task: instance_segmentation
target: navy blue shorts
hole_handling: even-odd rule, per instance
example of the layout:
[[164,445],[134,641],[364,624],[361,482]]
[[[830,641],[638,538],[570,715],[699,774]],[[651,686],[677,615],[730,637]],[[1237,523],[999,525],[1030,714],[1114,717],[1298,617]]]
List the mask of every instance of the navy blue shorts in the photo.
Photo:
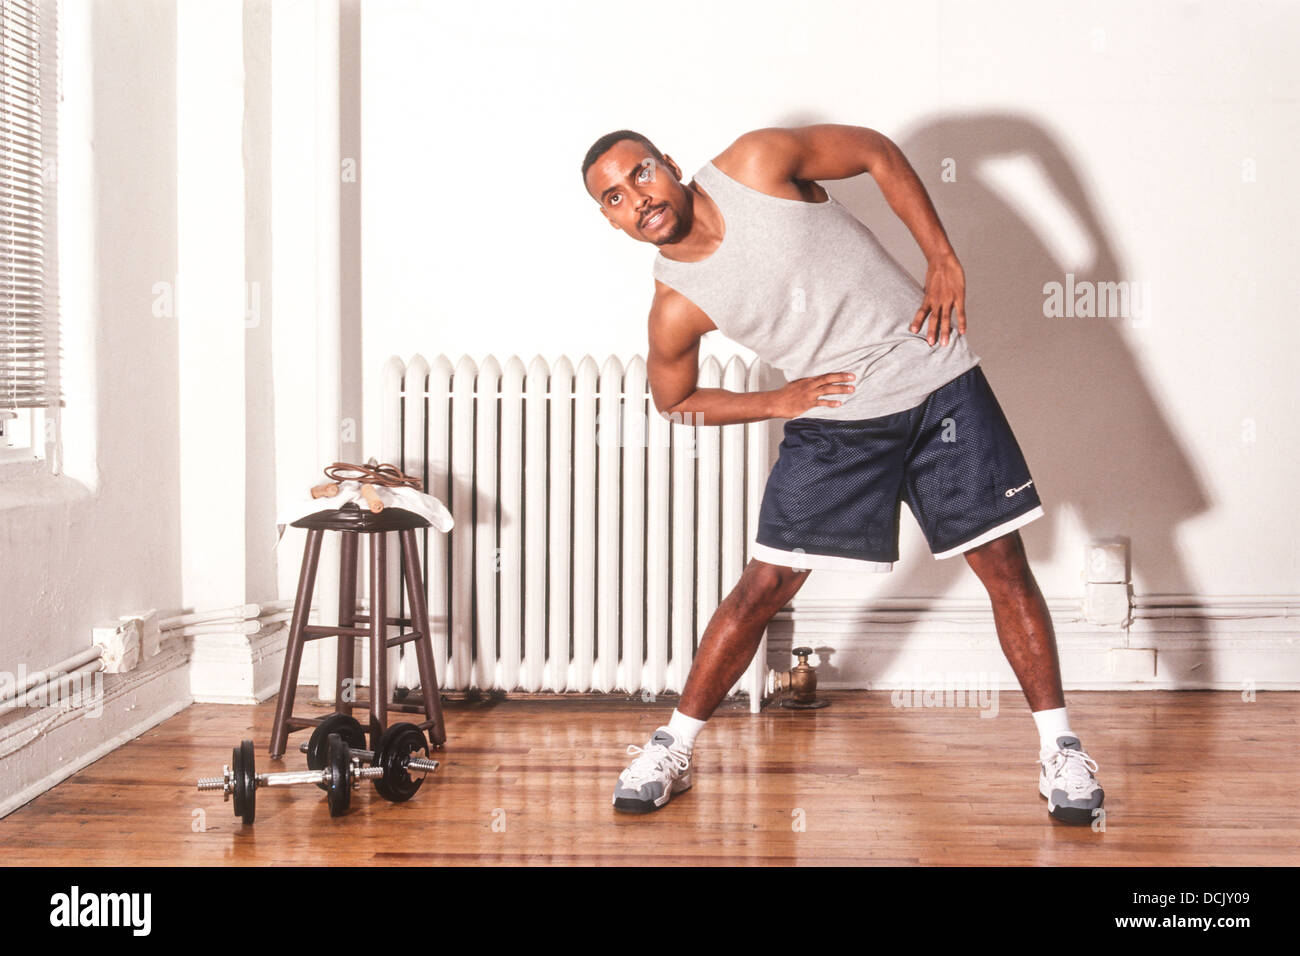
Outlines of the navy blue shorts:
[[1042,505],[1019,446],[979,364],[934,391],[917,407],[878,418],[855,420],[796,418],[786,423],[777,461],[767,480],[750,557],[764,562],[802,569],[890,571],[899,554],[900,501],[906,501],[936,559],[954,556],[1009,532],[1043,515]]

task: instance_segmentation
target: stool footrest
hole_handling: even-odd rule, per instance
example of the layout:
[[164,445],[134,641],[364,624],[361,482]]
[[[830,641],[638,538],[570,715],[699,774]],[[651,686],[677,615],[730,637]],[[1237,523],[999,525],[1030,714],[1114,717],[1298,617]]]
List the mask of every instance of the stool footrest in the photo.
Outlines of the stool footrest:
[[[303,628],[303,641],[317,640],[334,636],[349,636],[361,638],[370,638],[372,634],[368,628],[362,628],[335,626],[310,625]],[[422,632],[412,631],[405,634],[392,637],[386,639],[386,647],[392,648],[421,638],[425,636]]]
[[[387,710],[405,713],[426,713],[423,705],[419,703],[408,703],[404,701],[391,701],[387,703]],[[369,709],[370,699],[367,695],[352,702],[353,707],[364,711]]]
[[[386,617],[386,623],[391,626],[413,626],[414,622],[410,617],[390,617]],[[359,623],[371,623],[371,617],[369,614],[359,613],[354,616],[354,620]]]
[[334,636],[343,636],[366,637],[370,636],[370,630],[365,628],[317,625],[306,625],[302,630],[304,640],[314,640]]
[[425,636],[421,632],[413,631],[405,634],[393,637],[387,639],[386,644],[387,648],[393,648],[412,641],[420,639]]

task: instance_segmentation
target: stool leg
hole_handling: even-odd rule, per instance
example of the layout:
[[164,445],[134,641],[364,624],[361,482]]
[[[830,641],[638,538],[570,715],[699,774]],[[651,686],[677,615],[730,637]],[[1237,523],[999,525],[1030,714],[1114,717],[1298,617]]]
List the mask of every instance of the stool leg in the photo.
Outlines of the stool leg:
[[421,634],[413,643],[415,648],[427,718],[434,722],[430,730],[430,740],[439,746],[445,743],[446,736],[435,664],[433,659],[431,633],[415,530],[407,529],[400,532],[406,567],[405,583],[414,628]]
[[[354,627],[356,622],[356,604],[358,532],[342,531],[341,548],[338,622],[341,627]],[[356,697],[355,664],[356,638],[349,635],[340,635],[337,639],[337,667],[336,712],[351,715]]]
[[292,712],[304,642],[303,634],[309,615],[323,533],[321,529],[308,529],[299,582],[295,602],[281,683],[278,697],[270,747],[270,754],[273,759],[279,759],[284,755],[288,734],[288,720]]
[[370,649],[370,741],[378,741],[386,727],[386,715],[389,690],[386,672],[388,655],[386,641],[387,632],[386,535],[382,532],[374,532],[369,537],[371,563],[370,598],[371,626]]

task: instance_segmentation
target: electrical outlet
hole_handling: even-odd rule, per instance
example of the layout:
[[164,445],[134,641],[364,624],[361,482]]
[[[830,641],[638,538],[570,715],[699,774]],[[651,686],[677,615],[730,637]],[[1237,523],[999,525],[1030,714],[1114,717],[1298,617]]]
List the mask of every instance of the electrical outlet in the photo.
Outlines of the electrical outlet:
[[1089,543],[1087,547],[1083,576],[1086,583],[1128,583],[1128,551],[1126,541],[1113,539]]
[[1106,625],[1125,625],[1129,623],[1131,606],[1130,599],[1130,586],[1122,583],[1087,583],[1085,587],[1084,614],[1086,620],[1093,624]]
[[144,612],[134,614],[124,615],[119,619],[123,622],[137,621],[139,626],[141,638],[141,659],[148,659],[157,655],[161,649],[161,634],[157,610],[151,609]]
[[1156,675],[1156,649],[1140,648],[1113,648],[1109,650],[1108,661],[1111,674],[1118,679],[1135,681],[1152,680]]
[[139,619],[133,618],[124,621],[104,623],[93,627],[93,643],[103,648],[101,657],[105,673],[124,673],[134,669],[139,664],[141,657],[141,623]]

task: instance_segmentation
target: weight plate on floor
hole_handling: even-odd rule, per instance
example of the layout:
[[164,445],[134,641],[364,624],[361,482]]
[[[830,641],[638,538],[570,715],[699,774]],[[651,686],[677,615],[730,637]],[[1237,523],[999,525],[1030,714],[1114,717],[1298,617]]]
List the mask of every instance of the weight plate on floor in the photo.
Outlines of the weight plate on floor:
[[[365,733],[360,723],[349,715],[336,713],[326,717],[314,729],[309,739],[307,753],[307,764],[310,769],[317,770],[324,769],[328,764],[328,738],[330,734],[338,734],[351,749],[367,750]],[[321,784],[321,789],[328,789],[325,785]]]
[[243,740],[239,749],[240,756],[236,780],[236,793],[243,789],[242,809],[236,809],[245,824],[253,824],[255,817],[255,794],[256,790],[255,749],[253,740]]
[[238,817],[242,817],[243,813],[244,799],[242,764],[242,749],[238,746],[233,748],[230,766],[234,814]]
[[382,736],[375,752],[374,766],[382,767],[384,772],[382,777],[374,779],[375,788],[383,798],[392,802],[404,802],[412,798],[424,782],[424,773],[410,774],[407,769],[407,763],[412,755],[428,756],[427,742],[424,734],[415,724],[403,722],[392,725]]
[[330,776],[327,795],[328,806],[331,817],[337,817],[346,814],[350,806],[352,783],[350,769],[351,755],[349,747],[337,733],[328,736],[328,768]]

